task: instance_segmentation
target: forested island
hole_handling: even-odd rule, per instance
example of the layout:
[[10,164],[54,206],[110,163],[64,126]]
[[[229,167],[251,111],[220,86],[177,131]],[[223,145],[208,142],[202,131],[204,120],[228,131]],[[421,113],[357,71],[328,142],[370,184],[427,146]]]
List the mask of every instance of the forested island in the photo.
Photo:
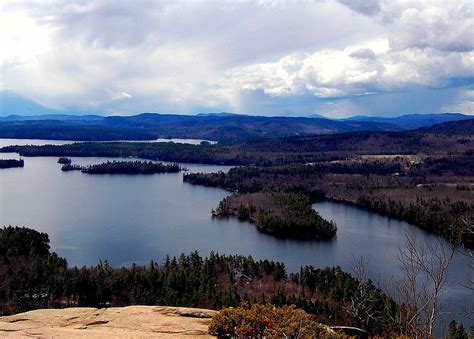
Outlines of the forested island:
[[48,235],[23,227],[0,227],[0,314],[5,315],[39,308],[88,307],[106,307],[132,305],[163,305],[219,309],[230,306],[238,306],[244,303],[249,305],[270,303],[278,307],[294,304],[313,315],[315,320],[324,324],[357,326],[373,334],[380,335],[399,331],[396,314],[401,310],[398,305],[369,281],[361,282],[337,267],[327,268],[302,267],[299,272],[288,273],[282,263],[265,260],[255,260],[250,257],[220,255],[212,253],[204,259],[196,252],[171,258],[167,256],[161,265],[152,260],[146,267],[133,264],[130,268],[113,268],[105,261],[93,267],[68,267],[66,260],[51,252]]
[[69,163],[62,166],[61,171],[75,171],[77,170],[87,174],[128,174],[132,175],[139,174],[173,173],[177,173],[183,170],[178,164],[169,164],[157,163],[149,161],[141,161],[138,160],[134,161],[109,161],[104,163],[85,166],[81,166]]
[[70,158],[62,157],[60,157],[57,162],[58,163],[64,165],[72,164],[70,163],[72,162]]
[[0,169],[15,168],[20,167],[24,167],[24,160],[22,159],[0,159]]
[[316,239],[320,238],[327,239],[335,237],[337,228],[334,222],[323,219],[311,206],[311,200],[302,194],[292,193],[274,193],[262,192],[260,193],[234,194],[223,199],[219,204],[216,210],[212,212],[213,216],[220,217],[225,217],[232,216],[249,221],[256,225],[257,230],[280,237],[300,239]]

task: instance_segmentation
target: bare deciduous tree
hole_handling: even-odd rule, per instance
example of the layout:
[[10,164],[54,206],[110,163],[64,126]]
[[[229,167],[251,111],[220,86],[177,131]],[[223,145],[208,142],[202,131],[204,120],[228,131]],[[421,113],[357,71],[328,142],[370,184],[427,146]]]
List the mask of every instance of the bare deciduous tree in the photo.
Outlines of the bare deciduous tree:
[[[351,297],[350,301],[345,308],[347,313],[349,313],[353,318],[358,320],[361,325],[367,328],[376,323],[379,324],[386,324],[386,327],[393,323],[393,318],[395,309],[393,301],[389,298],[380,298],[377,289],[380,290],[373,282],[371,278],[371,274],[368,269],[370,260],[362,257],[357,259],[353,257],[352,270],[356,278],[359,282],[357,289]],[[384,310],[380,312],[380,302],[384,303]]]
[[[467,284],[463,284],[463,286],[471,290],[474,290],[474,249],[470,248],[467,249],[463,248],[459,248],[459,253],[464,257],[467,264]],[[467,238],[474,238],[474,223],[472,218],[465,218],[461,221],[465,224],[465,233]]]
[[401,276],[398,282],[398,288],[399,300],[402,305],[402,310],[400,316],[400,325],[405,334],[409,336],[419,337],[432,336],[435,323],[443,313],[440,302],[440,298],[447,287],[447,283],[448,269],[452,261],[455,250],[455,246],[450,246],[446,241],[438,237],[434,241],[426,242],[421,242],[417,241],[415,231],[405,232],[405,247],[400,249],[398,256],[401,267]]

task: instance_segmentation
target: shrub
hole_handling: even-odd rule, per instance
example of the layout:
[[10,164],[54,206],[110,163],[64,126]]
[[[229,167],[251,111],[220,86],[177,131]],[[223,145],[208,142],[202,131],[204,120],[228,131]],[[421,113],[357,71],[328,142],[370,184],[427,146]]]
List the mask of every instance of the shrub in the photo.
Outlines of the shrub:
[[215,315],[212,320],[209,329],[209,334],[221,337],[251,337],[255,338],[262,337],[274,338],[274,337],[297,338],[312,338],[320,336],[329,337],[339,337],[336,333],[331,331],[328,327],[314,321],[311,315],[293,305],[279,308],[269,304],[263,305],[259,304],[255,304],[251,307],[225,308]]

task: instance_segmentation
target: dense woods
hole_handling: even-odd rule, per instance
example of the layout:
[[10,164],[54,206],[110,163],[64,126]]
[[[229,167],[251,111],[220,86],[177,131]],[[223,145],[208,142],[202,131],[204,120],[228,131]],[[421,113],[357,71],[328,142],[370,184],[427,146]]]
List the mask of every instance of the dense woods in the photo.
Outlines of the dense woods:
[[429,198],[417,197],[415,202],[405,203],[385,197],[378,197],[363,195],[356,201],[358,205],[384,215],[403,220],[418,226],[424,229],[441,235],[455,243],[461,243],[470,248],[474,248],[474,235],[472,221],[471,219],[474,214],[474,204],[464,201],[451,201],[448,197],[442,200],[436,197]]
[[[375,334],[385,334],[396,330],[397,326],[393,319],[398,308],[394,301],[386,296],[370,282],[360,282],[339,268],[326,268],[318,269],[308,266],[295,273],[288,273],[282,263],[265,260],[255,260],[250,257],[219,255],[213,252],[205,259],[195,252],[177,257],[166,257],[161,265],[151,260],[147,266],[132,265],[128,268],[113,268],[105,261],[93,267],[69,268],[66,260],[49,251],[49,235],[26,228],[4,227],[0,232],[0,314],[10,314],[37,308],[80,306],[121,306],[133,304],[182,306],[218,309],[242,304],[269,303],[279,307],[293,304],[314,316],[314,320],[326,324],[340,324],[357,326]],[[361,297],[361,292],[370,293],[371,298],[366,300]],[[357,308],[349,307],[358,299]]]
[[170,164],[156,163],[149,161],[137,161],[109,161],[104,163],[85,166],[74,165],[69,163],[62,166],[62,171],[72,171],[79,170],[83,173],[90,174],[144,174],[167,173],[176,173],[181,171],[182,169],[178,164]]
[[325,220],[315,211],[311,208],[311,200],[306,196],[302,194],[290,193],[270,193],[239,194],[234,194],[223,199],[219,204],[213,215],[219,217],[234,216],[254,223],[259,231],[281,237],[301,239],[331,238],[335,236],[337,228],[334,222]]
[[0,169],[12,168],[19,167],[24,167],[24,160],[22,159],[16,160],[18,159],[0,159]]

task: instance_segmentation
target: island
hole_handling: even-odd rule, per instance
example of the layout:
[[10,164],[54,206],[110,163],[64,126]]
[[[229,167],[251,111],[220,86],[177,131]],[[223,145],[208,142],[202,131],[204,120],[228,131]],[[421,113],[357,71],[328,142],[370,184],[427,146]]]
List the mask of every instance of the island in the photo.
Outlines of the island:
[[70,158],[62,157],[60,157],[57,162],[58,163],[64,165],[71,164],[71,162],[72,162]]
[[298,239],[330,239],[336,235],[337,227],[333,221],[328,221],[322,218],[311,206],[311,199],[303,194],[293,193],[257,192],[259,193],[236,194],[226,197],[220,202],[216,210],[211,212],[214,217],[223,217],[234,216],[240,219],[247,220],[254,224],[258,230],[278,237]]
[[23,167],[24,167],[24,160],[22,159],[0,159],[0,169]]
[[178,164],[171,164],[155,163],[151,161],[140,161],[108,161],[104,163],[86,166],[82,166],[69,163],[62,166],[62,171],[74,171],[78,170],[87,174],[144,174],[167,173],[177,173],[183,170]]

